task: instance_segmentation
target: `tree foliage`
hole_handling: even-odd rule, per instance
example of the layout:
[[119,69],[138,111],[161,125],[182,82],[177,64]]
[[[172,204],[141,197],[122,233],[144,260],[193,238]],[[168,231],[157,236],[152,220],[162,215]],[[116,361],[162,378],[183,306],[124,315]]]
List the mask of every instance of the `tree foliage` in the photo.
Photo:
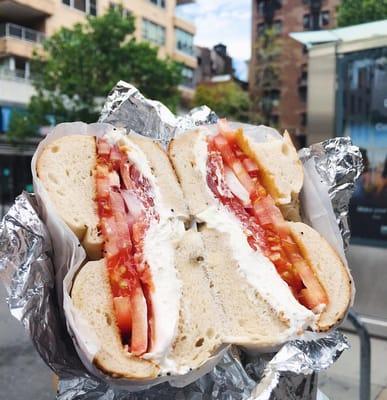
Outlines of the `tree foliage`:
[[145,95],[161,101],[171,108],[175,108],[179,99],[177,87],[181,79],[181,66],[169,59],[162,60],[158,58],[158,49],[145,42],[136,42],[133,34],[135,29],[133,17],[123,15],[121,8],[111,9],[105,14],[99,17],[89,17],[85,23],[75,25],[71,28],[62,28],[44,42],[44,56],[35,55],[32,65],[33,83],[37,93],[32,98],[26,114],[16,114],[10,125],[10,137],[17,138],[30,135],[37,126],[47,124],[47,117],[54,118],[56,122],[81,120],[85,122],[96,122],[102,102],[113,86],[121,79],[132,83]]
[[274,28],[266,28],[263,32],[257,39],[254,45],[254,50],[256,53],[256,64],[254,72],[254,79],[252,93],[253,105],[255,109],[262,117],[262,123],[269,125],[273,125],[272,116],[273,109],[277,100],[273,99],[273,91],[277,90],[280,85],[280,77],[282,42]]
[[338,25],[342,27],[364,23],[379,20],[387,19],[387,0],[342,0],[341,4],[338,11]]
[[250,118],[249,119],[250,102],[248,94],[236,83],[233,80],[228,82],[212,83],[205,83],[197,86],[194,101],[195,106],[207,105],[221,117],[223,117],[244,122],[248,122]]

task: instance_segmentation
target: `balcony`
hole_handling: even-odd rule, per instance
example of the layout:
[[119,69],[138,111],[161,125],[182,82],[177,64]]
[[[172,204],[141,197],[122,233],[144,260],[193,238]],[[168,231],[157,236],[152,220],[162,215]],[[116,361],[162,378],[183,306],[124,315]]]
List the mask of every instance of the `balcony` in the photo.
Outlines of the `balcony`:
[[177,0],[176,3],[177,6],[189,4],[195,3],[195,0]]
[[50,16],[54,13],[55,9],[55,0],[0,0],[0,14],[8,17],[15,21],[30,20]]
[[14,55],[27,58],[32,58],[33,53],[36,48],[41,45],[45,38],[44,34],[38,31],[14,24],[10,23],[6,23],[4,24],[0,24],[0,56],[9,55]]

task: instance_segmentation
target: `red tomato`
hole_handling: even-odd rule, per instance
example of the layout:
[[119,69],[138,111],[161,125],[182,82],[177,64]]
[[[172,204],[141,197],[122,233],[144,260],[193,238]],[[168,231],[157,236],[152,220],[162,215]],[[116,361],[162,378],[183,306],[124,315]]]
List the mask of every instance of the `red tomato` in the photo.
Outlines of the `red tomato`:
[[143,354],[147,351],[148,343],[148,325],[147,304],[142,290],[139,285],[131,297],[132,317],[132,331],[131,344],[130,348],[132,353],[139,356]]
[[131,302],[129,297],[114,297],[113,300],[114,309],[118,327],[123,334],[130,334],[132,326],[132,321]]
[[297,297],[299,302],[303,305],[309,309],[313,310],[313,309],[321,304],[327,304],[327,302],[322,299],[319,299],[312,290],[306,288],[301,290]]

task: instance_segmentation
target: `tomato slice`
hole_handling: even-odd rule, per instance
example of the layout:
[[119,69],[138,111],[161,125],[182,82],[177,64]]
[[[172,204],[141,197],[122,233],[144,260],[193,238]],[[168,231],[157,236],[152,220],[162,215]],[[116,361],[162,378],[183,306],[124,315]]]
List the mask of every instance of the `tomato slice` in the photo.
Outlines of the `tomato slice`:
[[114,309],[118,327],[123,334],[130,334],[132,327],[132,319],[131,302],[129,297],[119,296],[121,297],[114,297],[113,300]]
[[238,160],[231,148],[226,138],[223,135],[219,134],[214,137],[214,142],[217,148],[220,152],[225,162],[233,171],[241,183],[245,188],[250,195],[255,189],[254,184],[251,178],[247,172],[244,168],[240,160]]
[[137,287],[137,288],[131,297],[132,316],[132,327],[131,348],[131,352],[136,355],[141,355],[145,353],[147,349],[148,345],[148,328],[147,305],[146,300],[143,293],[141,287]]

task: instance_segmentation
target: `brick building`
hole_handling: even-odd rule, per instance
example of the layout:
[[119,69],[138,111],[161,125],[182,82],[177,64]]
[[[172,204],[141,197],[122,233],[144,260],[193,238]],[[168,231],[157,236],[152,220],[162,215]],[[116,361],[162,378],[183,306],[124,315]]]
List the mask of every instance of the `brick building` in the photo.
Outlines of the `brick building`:
[[252,0],[252,53],[249,79],[251,93],[260,84],[256,75],[258,60],[256,41],[268,26],[273,28],[281,40],[278,88],[272,90],[266,95],[271,97],[273,106],[271,112],[273,114],[270,120],[281,128],[285,128],[299,138],[299,144],[303,144],[307,121],[306,107],[307,89],[307,56],[304,47],[288,36],[290,32],[313,30],[330,29],[336,26],[336,12],[341,0]]

